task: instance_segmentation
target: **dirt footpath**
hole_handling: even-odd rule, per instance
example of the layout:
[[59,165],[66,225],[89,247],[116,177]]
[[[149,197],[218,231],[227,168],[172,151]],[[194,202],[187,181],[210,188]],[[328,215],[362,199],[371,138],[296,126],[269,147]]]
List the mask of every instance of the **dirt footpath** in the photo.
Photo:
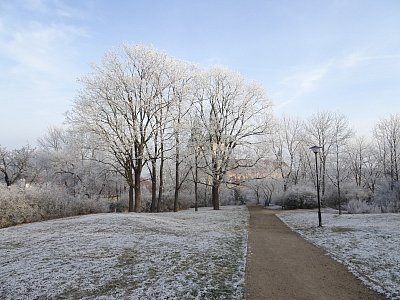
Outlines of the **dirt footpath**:
[[259,206],[249,207],[250,215],[249,243],[246,278],[246,300],[261,299],[332,299],[336,300],[343,299],[385,299],[367,288],[340,264],[325,254],[325,252],[302,239],[299,235],[293,232],[281,221],[275,215],[276,211],[265,209]]

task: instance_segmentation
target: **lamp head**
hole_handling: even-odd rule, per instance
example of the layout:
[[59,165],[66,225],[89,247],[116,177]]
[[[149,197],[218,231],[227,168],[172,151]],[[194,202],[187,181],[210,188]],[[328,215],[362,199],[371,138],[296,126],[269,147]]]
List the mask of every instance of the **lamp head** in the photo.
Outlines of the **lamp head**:
[[318,146],[314,146],[309,148],[316,154],[320,152],[320,149],[323,147]]

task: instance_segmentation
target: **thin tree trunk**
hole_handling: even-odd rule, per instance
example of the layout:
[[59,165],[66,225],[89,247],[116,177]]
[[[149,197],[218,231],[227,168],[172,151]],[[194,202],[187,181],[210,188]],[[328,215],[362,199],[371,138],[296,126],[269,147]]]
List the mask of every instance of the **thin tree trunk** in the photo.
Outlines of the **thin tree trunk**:
[[162,141],[160,146],[161,154],[160,162],[159,177],[159,186],[157,206],[157,212],[160,212],[161,210],[161,206],[163,191],[163,179],[164,161],[164,154],[163,147],[164,149],[163,143]]
[[361,147],[360,145],[359,154],[359,186],[361,186],[362,176],[362,158]]
[[208,187],[209,186],[205,185],[204,192],[204,207],[208,207],[207,195],[207,191]]
[[158,131],[156,131],[154,137],[154,156],[151,161],[152,167],[151,175],[152,187],[152,195],[150,211],[154,213],[156,209],[157,197],[156,199],[157,193],[157,165],[158,145]]
[[337,157],[337,186],[338,199],[337,197],[338,203],[339,214],[343,213],[341,211],[341,196],[340,183],[340,179],[339,162]]
[[194,182],[195,194],[195,211],[198,211],[198,161],[197,152],[195,155],[195,178]]
[[[128,212],[133,212],[134,210],[134,191],[135,185],[133,177],[133,172],[132,165],[133,167],[133,162],[131,159],[126,162],[125,174],[129,188],[129,193],[128,208]],[[108,193],[110,194],[110,190]]]
[[179,135],[177,134],[175,135],[176,143],[175,163],[175,184],[174,203],[174,212],[176,212],[178,211],[179,191],[180,186],[179,177],[179,161],[180,157],[179,146]]
[[256,193],[257,205],[261,204],[260,203],[260,198],[259,187],[256,187]]
[[326,162],[324,159],[323,163],[322,170],[321,178],[322,176],[322,189],[321,193],[323,197],[325,193],[325,189],[326,175]]
[[134,198],[134,186],[130,184],[129,187],[129,203],[128,212],[133,212],[134,210],[133,206]]
[[151,178],[152,186],[152,195],[150,211],[153,212],[155,212],[156,207],[156,203],[157,199],[156,200],[157,188],[157,173],[156,158],[153,158],[151,162],[152,166]]
[[136,212],[140,212],[141,208],[141,182],[140,178],[142,169],[142,160],[140,159],[138,159],[136,168],[134,174],[135,172],[135,179],[134,177],[135,183],[134,188],[135,196],[134,211]]
[[393,141],[394,161],[395,178],[396,182],[400,181],[399,180],[399,174],[398,170],[397,155],[397,145],[396,140]]

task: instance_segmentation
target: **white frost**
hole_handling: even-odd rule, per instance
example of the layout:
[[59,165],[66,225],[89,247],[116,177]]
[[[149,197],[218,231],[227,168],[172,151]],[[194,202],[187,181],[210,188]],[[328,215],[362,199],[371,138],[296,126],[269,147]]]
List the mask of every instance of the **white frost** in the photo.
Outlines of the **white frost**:
[[202,209],[198,212],[186,211],[175,213],[149,214],[102,214],[82,216],[17,226],[0,230],[0,299],[26,298],[31,299],[53,298],[74,299],[169,299],[173,298],[184,299],[242,299],[244,291],[244,278],[247,242],[248,211],[245,206],[237,207],[222,207],[220,211],[214,211],[208,208]]

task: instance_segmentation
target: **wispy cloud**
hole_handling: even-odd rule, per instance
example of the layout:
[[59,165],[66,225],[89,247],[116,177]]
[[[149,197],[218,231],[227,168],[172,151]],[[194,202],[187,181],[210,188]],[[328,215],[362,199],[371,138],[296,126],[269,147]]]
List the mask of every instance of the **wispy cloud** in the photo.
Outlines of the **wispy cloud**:
[[74,17],[68,17],[66,12],[64,17],[60,17],[61,11],[67,11],[61,1],[45,1],[35,0],[1,2],[0,0],[0,105],[7,107],[9,114],[5,115],[1,121],[0,132],[4,143],[13,143],[15,135],[24,143],[26,137],[31,139],[42,134],[48,125],[52,123],[61,123],[64,118],[62,114],[68,109],[69,101],[74,95],[76,87],[76,78],[79,74],[82,66],[79,60],[80,40],[89,37],[87,32]]
[[56,0],[14,0],[12,2],[21,8],[25,10],[35,14],[49,15],[67,18],[74,18],[85,19],[87,16],[86,12],[81,10],[77,10],[68,4],[68,1]]
[[330,65],[326,65],[324,66],[320,66],[306,70],[303,70],[299,72],[289,76],[282,81],[282,85],[295,91],[296,96],[300,96],[311,92],[315,90],[323,79],[326,76],[330,69]]
[[[60,70],[62,66],[67,68],[69,64],[68,60],[72,58],[79,50],[73,45],[77,39],[89,36],[85,29],[76,25],[58,19],[55,21],[51,19],[52,9],[59,10],[65,10],[66,6],[58,1],[30,0],[25,2],[19,9],[4,5],[3,10],[0,14],[0,53],[2,62],[6,61],[10,72],[14,73],[20,70],[26,73],[32,72],[39,73],[62,74],[66,70]],[[24,10],[29,12],[32,11],[39,11],[45,15],[41,17],[22,19],[19,14]],[[55,3],[59,6],[54,7]]]
[[289,75],[279,82],[278,90],[271,95],[274,100],[278,105],[278,108],[282,108],[286,106],[300,98],[317,90],[323,80],[327,77],[333,66],[332,62],[328,62],[320,65],[308,68],[303,68]]
[[372,55],[362,51],[356,51],[343,59],[341,62],[342,67],[354,67],[366,62],[374,61],[379,60],[399,60],[400,58],[400,53],[390,54],[382,54]]
[[318,90],[325,80],[333,76],[336,72],[345,69],[361,67],[363,64],[375,61],[381,61],[400,60],[400,53],[388,54],[374,54],[370,53],[366,50],[358,50],[349,54],[349,55],[334,59],[312,66],[306,66],[298,69],[281,80],[277,91],[272,95],[280,107],[286,106],[301,98]]
[[0,35],[0,52],[3,57],[13,62],[14,67],[22,67],[31,69],[32,71],[52,73],[57,72],[60,63],[70,56],[72,49],[71,42],[76,35],[84,36],[86,34],[78,28],[62,25],[46,25],[34,22],[26,25],[24,28],[15,28],[9,33]]

